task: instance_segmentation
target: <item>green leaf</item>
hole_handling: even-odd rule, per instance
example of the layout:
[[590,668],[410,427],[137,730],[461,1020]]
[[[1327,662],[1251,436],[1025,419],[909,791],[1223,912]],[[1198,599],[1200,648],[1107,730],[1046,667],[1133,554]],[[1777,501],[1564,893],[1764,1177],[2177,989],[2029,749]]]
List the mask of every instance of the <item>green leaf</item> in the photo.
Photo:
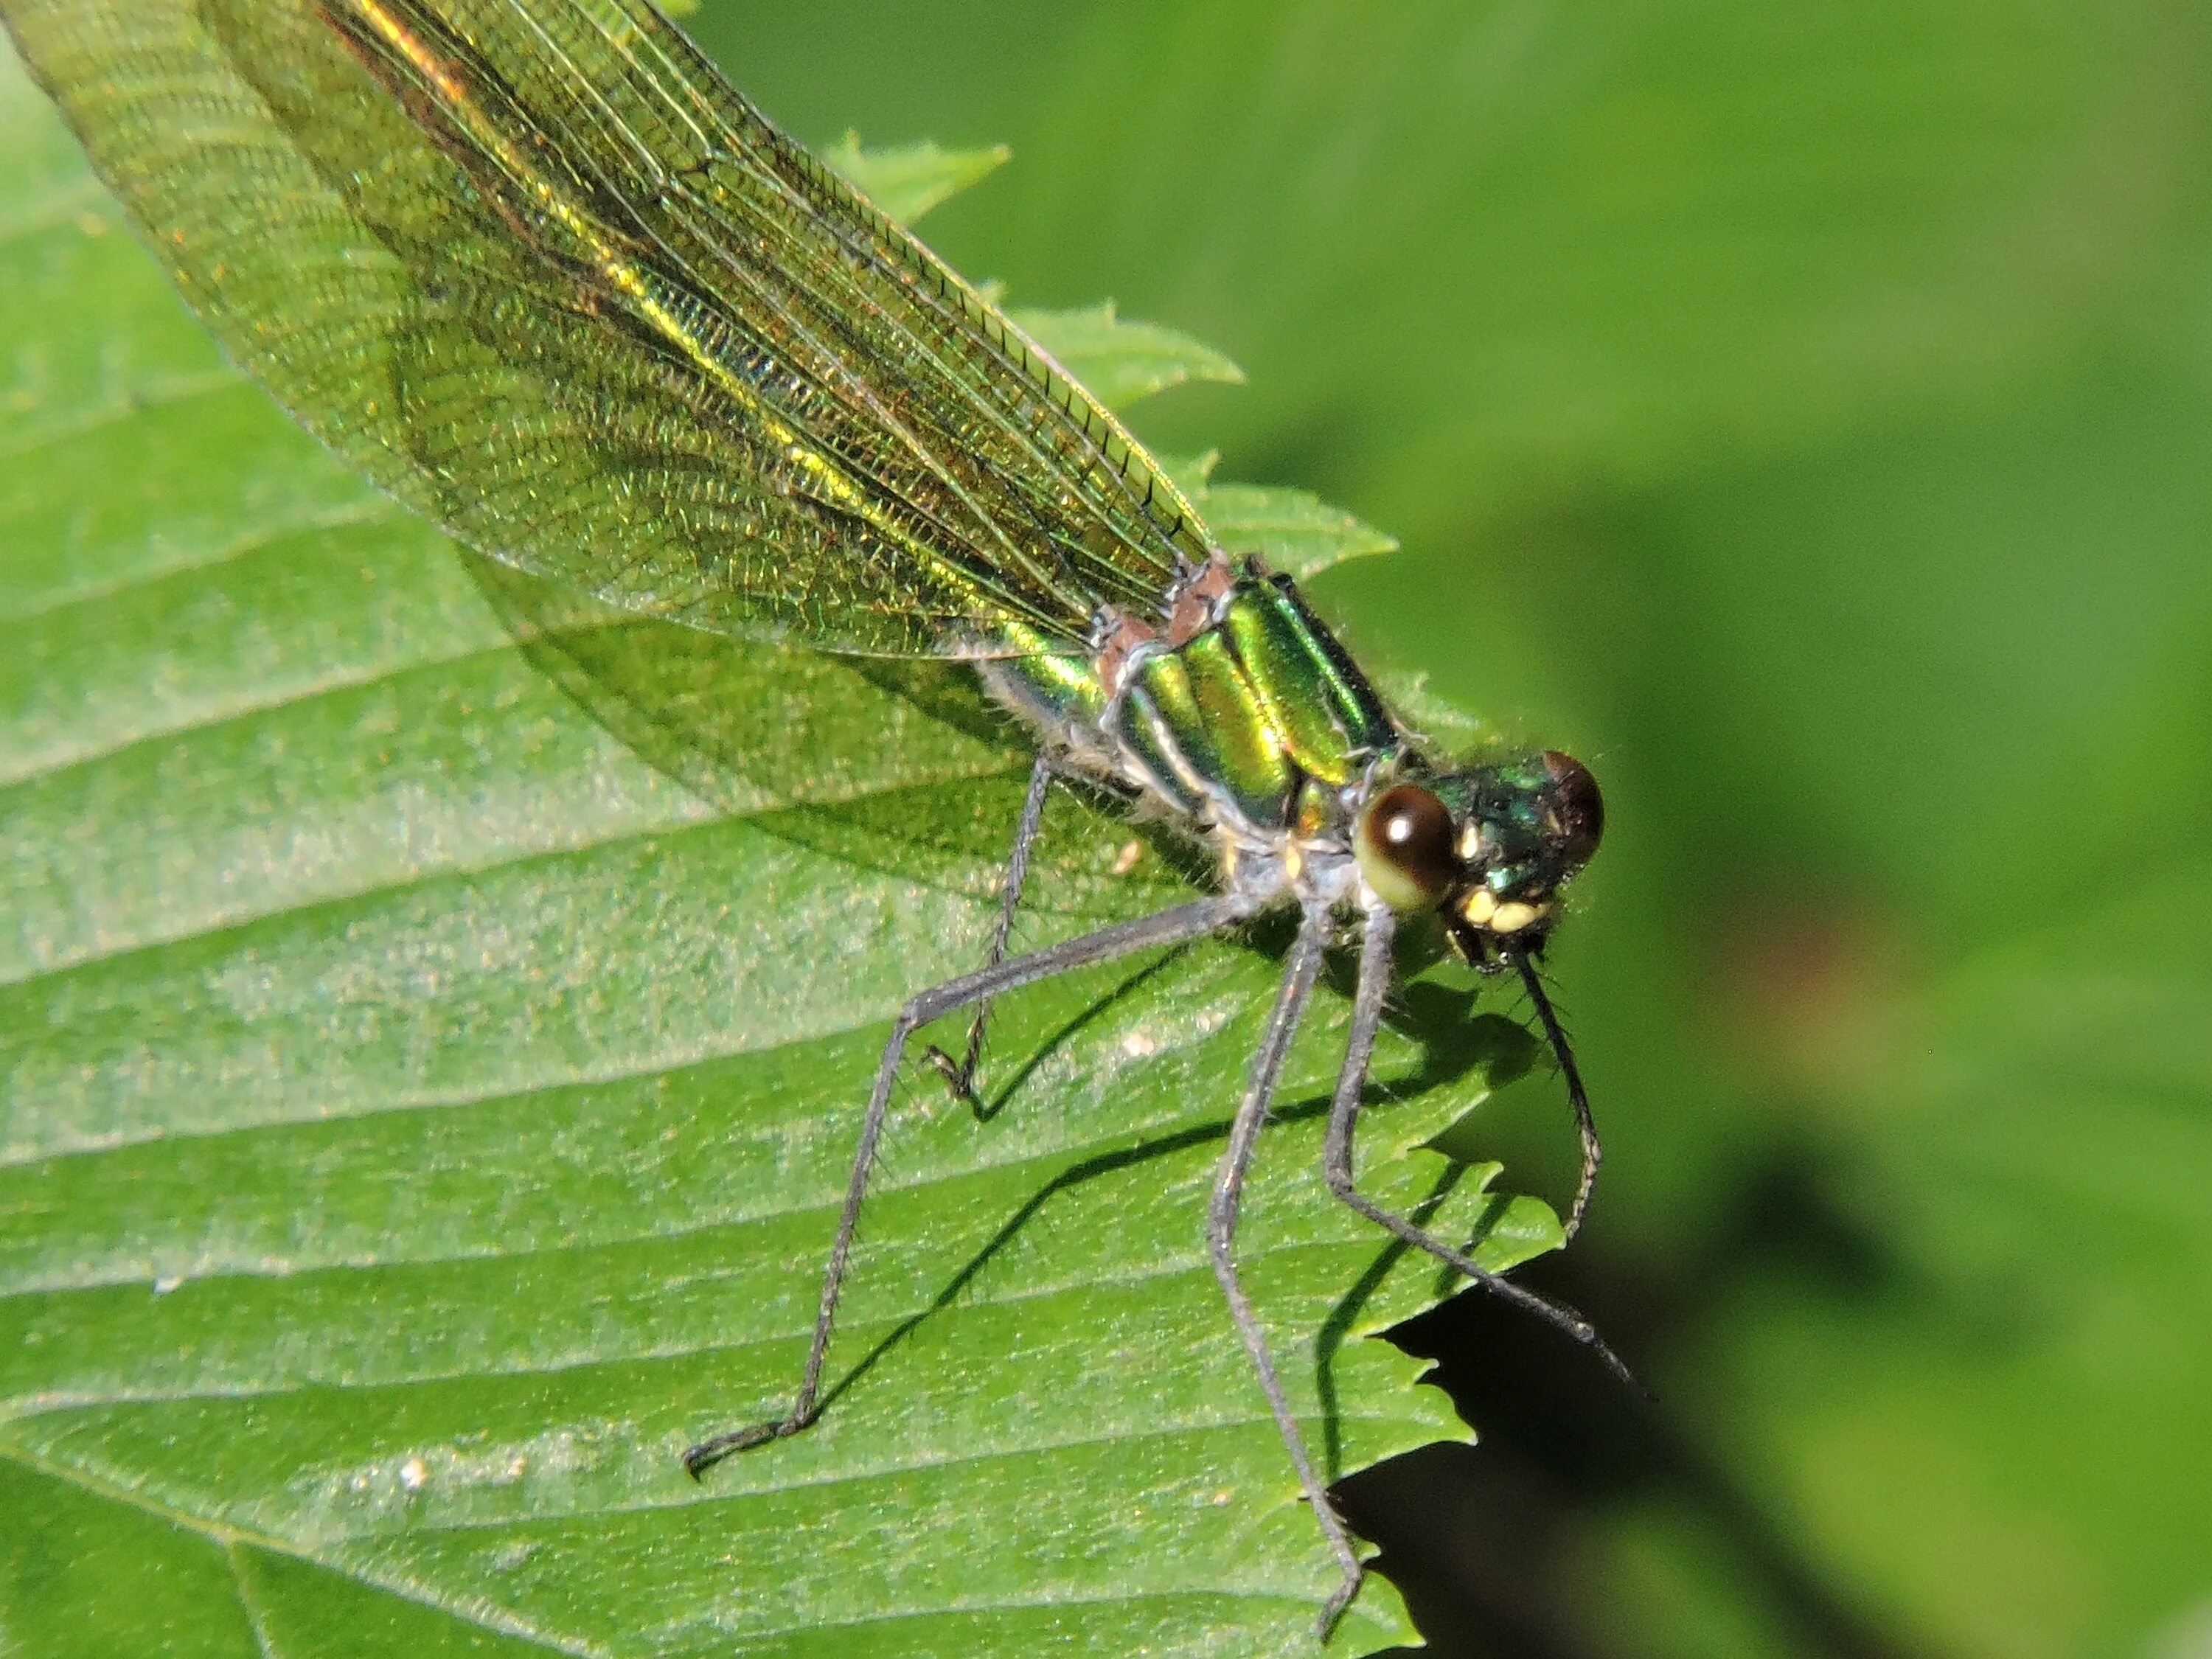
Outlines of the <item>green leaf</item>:
[[1194,380],[1242,385],[1244,373],[1227,357],[1182,332],[1162,325],[1122,319],[1110,300],[1093,307],[1064,310],[1016,309],[1010,318],[1109,409],[1118,410],[1170,387]]
[[1218,453],[1209,452],[1195,458],[1164,458],[1161,464],[1196,507],[1219,544],[1234,556],[1259,556],[1273,568],[1302,580],[1349,559],[1395,551],[1400,544],[1396,539],[1297,488],[1212,483]]
[[[280,1653],[1302,1653],[1334,1576],[1206,1267],[1200,1227],[1215,1158],[1278,971],[1272,932],[1082,975],[1006,1000],[995,1029],[981,1123],[920,1077],[900,1103],[830,1361],[833,1400],[817,1428],[688,1480],[678,1455],[702,1435],[783,1410],[796,1382],[858,1115],[888,1020],[906,994],[980,960],[1025,762],[965,685],[941,673],[717,640],[609,613],[480,565],[358,483],[219,362],[11,68],[0,91],[0,1491],[7,1635],[30,1651]],[[1333,1475],[1463,1430],[1411,1359],[1370,1336],[1453,1288],[1331,1203],[1317,1173],[1321,1121],[1346,1009],[1327,991],[1295,1053],[1249,1199],[1243,1260],[1292,1395]],[[1518,1030],[1425,997],[1384,1036],[1364,1180],[1503,1267],[1559,1243],[1546,1206],[1489,1192],[1496,1170],[1420,1150],[1526,1060]],[[1042,943],[1188,895],[1176,860],[1072,799],[1055,797],[1020,943]],[[1331,1650],[1360,1653],[1411,1636],[1395,1595],[1371,1582]]]
[[1277,569],[1302,580],[1346,560],[1394,551],[1399,544],[1395,538],[1364,523],[1350,514],[1326,504],[1308,491],[1289,487],[1222,484],[1207,486],[1196,505],[1220,544],[1233,555],[1258,555]]
[[945,201],[989,176],[1011,158],[1011,150],[1004,145],[974,150],[947,150],[931,142],[864,150],[857,131],[848,131],[840,142],[820,154],[823,161],[870,199],[882,213],[902,226],[910,226]]
[[1218,450],[1209,450],[1192,457],[1156,454],[1155,458],[1180,489],[1194,501],[1206,489],[1220,460]]

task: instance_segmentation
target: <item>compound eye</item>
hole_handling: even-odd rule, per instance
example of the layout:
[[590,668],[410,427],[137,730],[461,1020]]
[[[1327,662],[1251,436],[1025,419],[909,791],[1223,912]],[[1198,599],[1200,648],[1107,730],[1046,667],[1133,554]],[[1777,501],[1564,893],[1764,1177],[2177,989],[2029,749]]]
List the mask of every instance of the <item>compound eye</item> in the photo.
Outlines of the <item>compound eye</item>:
[[1603,825],[1603,803],[1595,778],[1579,762],[1559,751],[1546,751],[1542,757],[1552,782],[1551,794],[1556,829],[1553,841],[1560,856],[1576,868],[1586,864],[1599,846]]
[[1395,908],[1407,912],[1435,905],[1462,879],[1462,868],[1454,849],[1455,829],[1449,811],[1434,793],[1416,785],[1402,784],[1392,787],[1370,803],[1360,820],[1354,848],[1363,873],[1374,890]]

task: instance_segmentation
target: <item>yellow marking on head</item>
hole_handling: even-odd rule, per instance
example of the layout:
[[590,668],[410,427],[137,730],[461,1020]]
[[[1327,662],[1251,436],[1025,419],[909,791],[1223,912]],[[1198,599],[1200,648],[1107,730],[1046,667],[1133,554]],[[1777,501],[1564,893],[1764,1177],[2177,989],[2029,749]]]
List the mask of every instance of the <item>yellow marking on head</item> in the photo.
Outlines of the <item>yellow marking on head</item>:
[[1504,934],[1517,933],[1546,915],[1545,908],[1522,902],[1513,902],[1496,906],[1488,925],[1493,932]]
[[1461,914],[1468,923],[1478,927],[1488,926],[1498,908],[1494,895],[1486,887],[1478,885],[1471,890],[1462,902]]

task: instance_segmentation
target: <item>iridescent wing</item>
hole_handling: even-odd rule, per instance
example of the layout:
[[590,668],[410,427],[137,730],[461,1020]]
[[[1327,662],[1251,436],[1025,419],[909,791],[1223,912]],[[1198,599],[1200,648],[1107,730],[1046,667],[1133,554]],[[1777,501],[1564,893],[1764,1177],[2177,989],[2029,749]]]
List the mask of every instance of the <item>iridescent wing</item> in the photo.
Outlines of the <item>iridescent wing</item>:
[[0,15],[191,302],[233,354],[315,434],[389,490],[485,554],[631,609],[712,629],[882,654],[984,655],[1080,641],[1101,603],[1155,613],[1177,570],[1206,556],[1208,537],[1185,499],[1112,418],[969,286],[775,129],[646,0],[0,0]]

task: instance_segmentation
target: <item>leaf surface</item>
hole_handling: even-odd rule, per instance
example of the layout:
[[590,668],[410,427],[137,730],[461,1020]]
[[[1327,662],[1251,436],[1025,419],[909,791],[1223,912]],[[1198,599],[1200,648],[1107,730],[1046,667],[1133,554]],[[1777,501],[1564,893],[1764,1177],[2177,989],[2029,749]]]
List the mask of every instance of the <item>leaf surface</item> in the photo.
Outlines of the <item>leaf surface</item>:
[[1194,380],[1242,385],[1244,373],[1228,357],[1177,330],[1121,318],[1111,301],[1092,307],[1064,310],[1016,309],[1011,318],[1110,409],[1121,409],[1149,395]]
[[952,197],[988,177],[1012,157],[1006,145],[971,150],[950,150],[930,142],[894,147],[864,149],[856,132],[848,132],[840,143],[823,154],[822,159],[866,196],[883,213],[902,225],[909,225]]
[[[11,67],[0,82],[0,275],[14,295],[0,330],[0,1531],[8,1637],[33,1652],[708,1654],[1303,1653],[1334,1575],[1220,1303],[1199,1232],[1213,1164],[1276,975],[1277,932],[1101,969],[1008,1000],[994,1033],[985,1123],[920,1079],[901,1099],[829,1368],[836,1396],[817,1430],[686,1480],[678,1455],[707,1433],[782,1411],[795,1382],[865,1087],[890,1017],[908,994],[979,960],[1026,759],[951,681],[679,631],[508,591],[345,472],[222,365]],[[1465,1429],[1377,1332],[1449,1289],[1328,1201],[1316,1165],[1344,1001],[1328,990],[1296,1052],[1247,1212],[1247,1273],[1315,1446],[1334,1474]],[[1424,985],[1384,1043],[1364,1166],[1371,1188],[1510,1263],[1558,1243],[1552,1212],[1419,1147],[1526,1060],[1518,1028],[1464,1020],[1464,998]],[[1188,896],[1177,864],[1080,802],[1056,798],[1021,942],[1034,945]],[[1354,1653],[1410,1637],[1390,1587],[1371,1582],[1336,1639]]]

